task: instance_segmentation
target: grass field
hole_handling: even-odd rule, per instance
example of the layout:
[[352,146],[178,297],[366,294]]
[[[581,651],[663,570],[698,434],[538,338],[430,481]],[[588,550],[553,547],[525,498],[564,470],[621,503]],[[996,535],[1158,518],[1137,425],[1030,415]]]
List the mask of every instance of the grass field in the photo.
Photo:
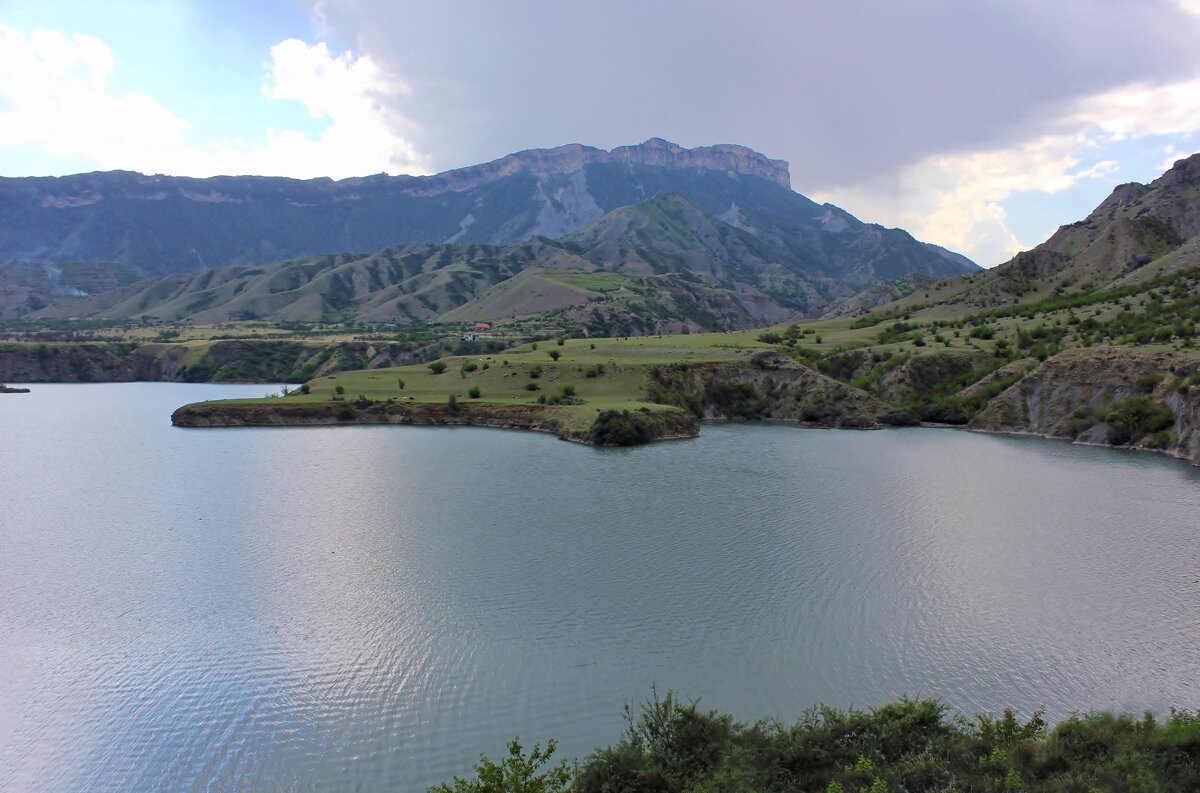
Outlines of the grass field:
[[[554,340],[530,343],[491,355],[451,356],[439,360],[446,368],[438,374],[427,364],[344,372],[309,381],[307,395],[293,391],[285,400],[290,404],[326,402],[338,397],[352,403],[361,397],[367,400],[446,404],[453,395],[457,401],[497,404],[538,404],[539,397],[552,399],[569,386],[582,404],[549,405],[571,429],[586,429],[602,410],[675,410],[646,401],[644,378],[649,366],[674,363],[748,360],[755,352],[773,348],[757,340],[758,332],[724,333],[618,339],[568,339],[560,345]],[[254,402],[259,400],[230,400],[230,404]],[[473,388],[479,389],[479,397],[471,397]]]

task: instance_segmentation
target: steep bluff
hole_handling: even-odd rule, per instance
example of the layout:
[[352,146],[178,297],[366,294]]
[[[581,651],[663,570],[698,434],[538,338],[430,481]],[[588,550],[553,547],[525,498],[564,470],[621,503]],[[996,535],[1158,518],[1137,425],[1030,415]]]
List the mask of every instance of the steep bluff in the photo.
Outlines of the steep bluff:
[[173,198],[204,204],[231,204],[277,199],[300,205],[307,201],[334,202],[358,202],[372,195],[423,197],[467,191],[521,172],[536,175],[566,174],[582,170],[586,165],[612,163],[707,171],[732,172],[760,177],[790,189],[789,163],[771,158],[746,147],[729,143],[688,149],[660,138],[651,138],[643,143],[606,150],[580,144],[568,144],[552,148],[523,150],[492,161],[425,176],[379,174],[335,180],[326,177],[311,179],[252,176],[222,176],[203,178],[151,175],[127,171],[96,172],[58,177],[0,177],[0,196],[49,208],[66,209],[117,200],[164,201]]
[[1176,352],[1154,352],[1120,348],[1071,349],[1050,358],[1024,378],[993,399],[972,423],[973,428],[996,432],[1032,434],[1090,444],[1123,446],[1164,452],[1200,464],[1200,361]]

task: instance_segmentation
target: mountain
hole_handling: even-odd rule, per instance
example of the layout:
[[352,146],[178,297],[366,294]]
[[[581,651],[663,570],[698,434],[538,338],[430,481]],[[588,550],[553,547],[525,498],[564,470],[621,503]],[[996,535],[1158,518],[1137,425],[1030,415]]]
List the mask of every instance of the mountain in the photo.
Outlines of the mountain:
[[67,298],[76,297],[119,288],[141,280],[141,275],[130,267],[112,262],[78,262],[0,261],[0,320],[15,319]]
[[916,270],[939,278],[970,270],[970,262],[916,241],[902,231],[865,224],[833,205],[819,205],[791,190],[788,164],[741,146],[723,145],[687,149],[657,138],[606,151],[577,144],[515,153],[493,162],[424,177],[379,175],[341,180],[230,176],[201,179],[103,171],[64,177],[0,178],[0,259],[114,261],[154,276],[229,265],[253,266],[336,251],[373,251],[408,242],[510,245],[538,237],[563,237],[617,209],[665,193],[682,193],[708,213],[759,237],[778,258],[860,286]]
[[716,219],[681,194],[663,194],[644,202],[620,208],[559,241],[538,238],[510,246],[410,243],[367,255],[329,254],[255,267],[226,267],[148,279],[123,288],[63,301],[38,313],[41,318],[86,317],[130,319],[148,316],[170,321],[219,322],[233,320],[390,322],[395,323],[511,320],[559,311],[562,320],[595,332],[663,332],[751,327],[789,318],[824,307],[831,294],[850,294],[852,288],[834,279],[780,264],[766,244],[750,233]]

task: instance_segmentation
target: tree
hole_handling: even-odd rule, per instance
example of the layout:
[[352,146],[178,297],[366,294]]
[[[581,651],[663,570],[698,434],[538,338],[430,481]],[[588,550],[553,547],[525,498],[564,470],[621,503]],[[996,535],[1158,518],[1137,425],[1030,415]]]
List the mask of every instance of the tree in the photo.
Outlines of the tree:
[[445,362],[440,360],[436,360],[428,363],[428,368],[435,374],[441,374],[446,370],[447,366]]
[[443,784],[429,788],[429,793],[566,793],[571,782],[571,776],[565,759],[555,766],[546,767],[556,748],[556,742],[552,739],[548,741],[544,750],[536,743],[526,758],[518,737],[508,743],[509,756],[500,763],[494,762],[482,755],[480,761],[474,768],[479,778],[472,781],[455,775],[452,785]]
[[552,360],[557,361],[562,354],[557,349],[548,351],[548,355]]

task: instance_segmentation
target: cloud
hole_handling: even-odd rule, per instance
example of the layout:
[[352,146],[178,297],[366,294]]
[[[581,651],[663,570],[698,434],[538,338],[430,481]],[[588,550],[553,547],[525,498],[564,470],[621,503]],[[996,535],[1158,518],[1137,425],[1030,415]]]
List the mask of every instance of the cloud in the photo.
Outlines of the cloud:
[[[25,33],[0,24],[0,150],[32,149],[95,169],[122,169],[196,176],[244,173],[305,177],[362,175],[383,171],[417,173],[426,171],[423,158],[402,133],[410,125],[396,109],[397,99],[408,92],[407,85],[367,56],[333,55],[325,43],[309,44],[291,38],[271,48],[271,67],[261,88],[266,102],[301,102],[322,127],[315,137],[294,129],[264,130],[262,140],[199,141],[194,125],[151,97],[135,92],[118,93],[109,86],[117,65],[108,45],[95,37],[42,30]],[[20,164],[8,161],[3,168],[9,176]]]
[[576,142],[612,147],[659,135],[687,145],[736,141],[790,161],[796,185],[802,192],[846,185],[946,152],[1000,147],[1046,129],[1073,101],[1131,83],[1168,84],[1195,77],[1200,68],[1200,20],[1171,0],[974,0],[845,1],[833,4],[766,0],[738,8],[720,0],[691,0],[687,4],[612,0],[601,14],[591,6],[547,0],[527,0],[519,9],[489,0],[461,0],[452,5],[381,0],[308,0],[320,25],[373,59],[404,74],[421,98],[415,142],[438,170],[485,161],[522,148]]
[[[1009,228],[1002,202],[1020,192],[1059,193],[1089,179],[1107,182],[1121,165],[1107,158],[1080,169],[1080,163],[1104,152],[1111,144],[1130,138],[1146,138],[1193,134],[1200,131],[1200,79],[1165,85],[1129,85],[1077,100],[1046,127],[1072,131],[1033,135],[1003,147],[933,156],[850,186],[821,192],[820,198],[851,208],[867,219],[905,228],[916,236],[962,252],[986,266],[993,266],[1042,241],[1058,224],[1051,222],[1038,238],[1020,240]],[[1171,145],[1159,169],[1166,170],[1179,155]],[[1074,221],[1092,208],[1087,206],[1078,217],[1064,218],[1060,222]]]
[[94,37],[79,34],[68,36],[54,31],[36,30],[28,34],[0,25],[0,149],[33,145],[61,158],[83,158],[103,168],[126,166],[136,157],[145,162],[161,163],[163,154],[176,150],[182,145],[191,125],[151,98],[138,93],[114,94],[106,88],[115,66],[109,47]]
[[410,88],[396,76],[383,69],[367,56],[355,58],[349,53],[334,57],[324,42],[311,45],[295,39],[289,39],[271,47],[272,68],[262,94],[270,100],[290,100],[302,102],[312,117],[327,122],[318,139],[311,139],[293,130],[270,134],[268,144],[260,155],[269,158],[276,173],[295,173],[298,163],[306,163],[312,175],[349,175],[383,171],[407,173],[425,173],[424,160],[411,143],[399,135],[400,128],[412,125],[393,108],[392,100],[410,94]]
[[688,145],[739,142],[790,162],[794,186],[803,193],[828,196],[862,217],[903,227],[993,265],[1030,241],[1015,239],[1000,202],[1023,190],[1061,191],[1086,179],[1103,180],[1106,168],[1082,165],[1115,158],[1096,148],[1109,141],[1194,128],[1192,84],[1200,75],[1198,0],[905,0],[845,0],[836,4],[767,0],[737,7],[721,0],[682,3],[611,0],[600,13],[593,6],[547,0],[526,0],[515,13],[510,5],[489,0],[460,0],[453,5],[382,0],[309,0],[322,28],[404,74],[419,97],[413,141],[437,170],[485,161],[519,149],[575,142],[610,147],[658,135]]
[[1112,164],[1101,163],[1079,171],[1080,153],[1092,144],[1084,134],[1043,136],[1007,148],[929,157],[888,176],[821,194],[818,198],[852,208],[866,219],[904,228],[918,238],[931,241],[964,253],[986,267],[1005,261],[1025,246],[1008,227],[1001,202],[1017,192],[1035,190],[1052,193],[1067,189],[1081,179],[1099,177],[1111,172]]

